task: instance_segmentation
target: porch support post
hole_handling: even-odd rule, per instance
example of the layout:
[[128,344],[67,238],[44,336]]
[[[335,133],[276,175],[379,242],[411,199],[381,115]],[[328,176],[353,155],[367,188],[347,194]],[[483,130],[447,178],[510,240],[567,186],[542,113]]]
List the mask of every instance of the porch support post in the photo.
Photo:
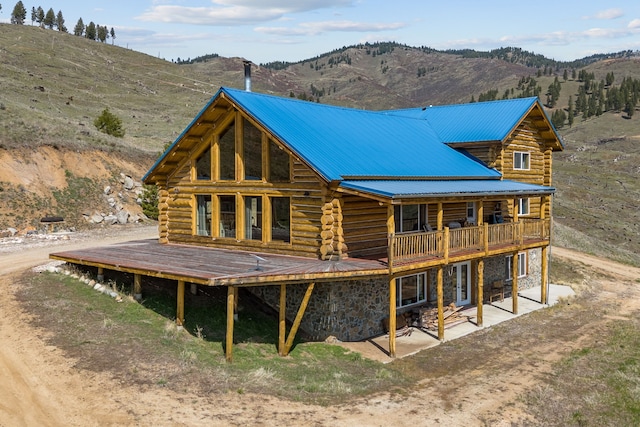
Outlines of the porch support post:
[[440,341],[444,341],[444,330],[443,297],[443,268],[441,264],[437,269],[437,301],[438,323],[438,338]]
[[513,252],[512,263],[512,311],[514,315],[518,314],[518,252]]
[[438,202],[437,205],[437,230],[440,231],[443,229],[443,206],[442,202]]
[[279,322],[278,345],[278,352],[280,356],[284,356],[285,349],[286,329],[286,284],[282,283],[280,286],[279,314]]
[[287,356],[293,344],[294,339],[298,329],[314,288],[314,284],[312,281],[308,286],[304,296],[293,323],[285,344],[284,352],[283,356]]
[[179,326],[183,326],[184,322],[184,304],[185,286],[185,282],[182,280],[178,280],[177,291],[177,301],[176,324]]
[[389,355],[392,359],[396,357],[396,315],[396,280],[391,274],[389,277]]
[[483,275],[484,271],[484,260],[480,259],[477,263],[477,281],[478,279],[477,286],[477,326],[482,327],[483,325],[483,283],[484,279]]
[[541,278],[541,304],[548,304],[548,296],[547,292],[548,282],[548,252],[549,246],[542,247]]
[[102,267],[98,267],[97,276],[96,278],[98,282],[103,282],[104,280],[104,268]]
[[141,281],[141,275],[136,273],[135,275],[134,273],[134,282],[133,289],[134,299],[138,302],[142,300]]
[[227,319],[226,342],[226,362],[232,362],[233,352],[233,340],[234,318],[234,310],[236,289],[232,286],[227,286]]

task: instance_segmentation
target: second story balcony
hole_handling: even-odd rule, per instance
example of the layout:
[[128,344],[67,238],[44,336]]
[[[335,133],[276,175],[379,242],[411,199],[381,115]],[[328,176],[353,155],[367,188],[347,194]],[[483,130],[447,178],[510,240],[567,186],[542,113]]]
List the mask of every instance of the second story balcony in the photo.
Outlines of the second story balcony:
[[516,222],[509,222],[498,224],[484,224],[477,226],[454,228],[446,227],[442,230],[434,231],[392,234],[389,238],[389,265],[392,272],[408,271],[419,266],[439,265],[501,254],[505,254],[521,250],[548,245],[550,237],[550,219],[522,219]]

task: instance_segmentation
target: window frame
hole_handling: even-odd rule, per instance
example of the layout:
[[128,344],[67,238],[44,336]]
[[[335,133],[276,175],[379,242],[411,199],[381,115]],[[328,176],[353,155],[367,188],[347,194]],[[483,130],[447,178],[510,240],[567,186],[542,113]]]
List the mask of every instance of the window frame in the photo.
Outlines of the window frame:
[[[212,237],[213,233],[213,196],[210,194],[194,194],[195,201],[194,206],[194,211],[193,234],[197,236],[206,237]],[[204,204],[204,217],[201,211],[201,200],[208,204]],[[204,219],[205,223],[204,228],[201,224],[201,219]],[[206,226],[208,221],[208,228]]]
[[[396,308],[398,309],[413,306],[419,304],[423,304],[427,302],[427,281],[426,272],[415,274],[400,277],[396,278],[395,284],[396,288]],[[402,285],[403,279],[413,278],[416,277],[416,287],[415,291],[416,295],[416,301],[405,303],[403,302],[402,293]]]
[[[518,252],[518,278],[523,278],[528,275],[528,271],[527,252]],[[506,272],[506,281],[512,280],[512,265],[513,255],[507,255],[505,258],[506,266],[505,264]]]
[[518,201],[518,217],[522,216],[526,216],[530,215],[530,199],[528,198],[519,198]]
[[531,153],[523,151],[514,151],[513,156],[513,170],[530,170]]
[[[422,232],[428,223],[428,205],[424,203],[417,204],[408,204],[394,205],[394,231],[396,234],[409,233]],[[417,229],[406,230],[406,232],[403,228],[404,222],[403,215],[404,209],[411,206],[417,206],[418,208]]]

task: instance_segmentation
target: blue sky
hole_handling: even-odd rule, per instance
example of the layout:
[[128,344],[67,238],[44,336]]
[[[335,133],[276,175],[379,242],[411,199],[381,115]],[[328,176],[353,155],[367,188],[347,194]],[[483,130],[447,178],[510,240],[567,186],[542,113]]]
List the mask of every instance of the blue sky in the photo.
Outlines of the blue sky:
[[[212,53],[227,57],[242,57],[258,64],[278,60],[295,62],[345,46],[366,42],[393,41],[413,46],[428,46],[439,50],[465,48],[484,50],[514,45],[558,60],[573,60],[596,53],[606,53],[629,49],[640,50],[640,2],[636,0],[612,1],[585,0],[578,2],[567,0],[538,0],[534,2],[498,0],[251,0],[59,0],[46,4],[22,0],[28,12],[27,19],[29,25],[31,7],[61,10],[71,32],[78,19],[114,28],[116,33],[115,44],[169,60],[180,58],[185,59]],[[7,23],[15,2],[1,1],[0,21]]]

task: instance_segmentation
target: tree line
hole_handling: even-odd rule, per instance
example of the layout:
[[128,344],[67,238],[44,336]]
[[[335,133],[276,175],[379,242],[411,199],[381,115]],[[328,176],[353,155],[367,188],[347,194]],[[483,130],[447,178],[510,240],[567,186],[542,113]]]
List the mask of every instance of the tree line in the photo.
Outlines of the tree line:
[[[46,13],[41,6],[31,8],[30,20],[32,25],[37,24],[42,28],[52,29],[67,33],[68,31],[62,11],[58,10],[57,15],[51,7]],[[97,25],[92,20],[89,24],[85,25],[81,17],[79,18],[73,30],[74,35],[105,43],[107,39],[111,38],[112,44],[116,37],[115,31],[112,26],[110,30],[105,26]],[[22,25],[26,22],[27,16],[27,10],[21,0],[15,4],[10,20],[11,24]],[[0,3],[0,10],[3,8]]]

